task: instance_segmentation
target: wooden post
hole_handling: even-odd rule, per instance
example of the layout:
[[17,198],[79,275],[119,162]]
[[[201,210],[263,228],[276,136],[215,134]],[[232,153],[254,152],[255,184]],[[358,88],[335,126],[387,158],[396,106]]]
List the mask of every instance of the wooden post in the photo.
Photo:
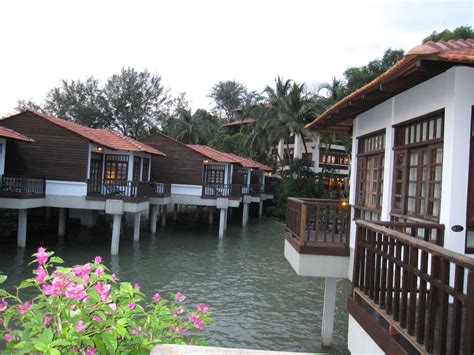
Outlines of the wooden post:
[[300,236],[299,243],[300,247],[304,246],[305,244],[306,225],[307,213],[307,206],[304,204],[301,205],[300,225],[299,236]]

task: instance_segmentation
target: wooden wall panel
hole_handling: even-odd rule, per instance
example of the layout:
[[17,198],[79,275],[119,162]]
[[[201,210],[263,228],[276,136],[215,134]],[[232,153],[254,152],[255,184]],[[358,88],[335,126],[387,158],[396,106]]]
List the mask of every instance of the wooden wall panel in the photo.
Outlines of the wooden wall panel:
[[179,184],[202,185],[203,163],[204,158],[202,155],[164,135],[157,133],[141,139],[140,141],[165,153],[167,157],[152,157],[151,179],[161,182],[167,182]]
[[31,113],[27,112],[4,120],[0,120],[0,125],[14,130],[36,140],[32,143],[8,141],[5,168],[5,174],[14,174],[43,177],[52,180],[77,181],[85,181],[87,177],[88,140]]

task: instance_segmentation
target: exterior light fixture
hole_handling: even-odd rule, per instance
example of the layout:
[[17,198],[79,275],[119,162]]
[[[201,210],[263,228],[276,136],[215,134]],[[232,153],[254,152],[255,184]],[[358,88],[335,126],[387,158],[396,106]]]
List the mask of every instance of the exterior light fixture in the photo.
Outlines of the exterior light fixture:
[[103,149],[102,147],[97,147],[97,151],[101,152]]
[[207,164],[209,162],[206,158],[206,160],[204,160],[204,164]]
[[272,176],[272,172],[270,172],[269,171],[268,176]]
[[348,205],[348,201],[346,200],[342,200],[341,203],[342,208],[343,207],[347,207]]

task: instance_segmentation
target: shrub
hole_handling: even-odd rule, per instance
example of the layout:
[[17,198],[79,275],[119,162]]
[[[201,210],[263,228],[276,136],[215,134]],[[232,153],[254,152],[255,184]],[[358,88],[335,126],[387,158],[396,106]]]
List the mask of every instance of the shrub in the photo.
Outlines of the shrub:
[[[51,354],[74,353],[87,354],[104,353],[130,353],[135,354],[148,353],[155,344],[194,344],[205,345],[205,341],[198,333],[212,321],[208,307],[200,303],[192,312],[185,311],[185,295],[180,292],[172,295],[172,301],[166,300],[157,292],[147,304],[139,285],[126,282],[120,282],[114,274],[110,274],[101,257],[95,257],[94,261],[74,267],[55,266],[64,260],[40,247],[33,262],[38,264],[34,277],[24,280],[16,289],[16,295],[0,288],[0,335],[8,351],[19,353],[36,353]],[[21,300],[20,293],[36,294],[31,300]],[[2,276],[0,283],[6,278]]]

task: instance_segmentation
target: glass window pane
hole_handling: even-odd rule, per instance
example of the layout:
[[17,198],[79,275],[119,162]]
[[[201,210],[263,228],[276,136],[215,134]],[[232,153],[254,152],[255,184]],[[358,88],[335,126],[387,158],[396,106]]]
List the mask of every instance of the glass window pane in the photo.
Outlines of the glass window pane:
[[407,201],[407,211],[410,212],[414,212],[415,210],[415,198],[408,198]]
[[416,196],[416,183],[409,183],[408,186],[408,196]]
[[414,168],[410,168],[409,171],[409,180],[412,181],[416,181],[417,177],[417,169],[416,167]]
[[419,164],[418,163],[418,152],[412,152],[410,155],[410,164],[411,166]]

